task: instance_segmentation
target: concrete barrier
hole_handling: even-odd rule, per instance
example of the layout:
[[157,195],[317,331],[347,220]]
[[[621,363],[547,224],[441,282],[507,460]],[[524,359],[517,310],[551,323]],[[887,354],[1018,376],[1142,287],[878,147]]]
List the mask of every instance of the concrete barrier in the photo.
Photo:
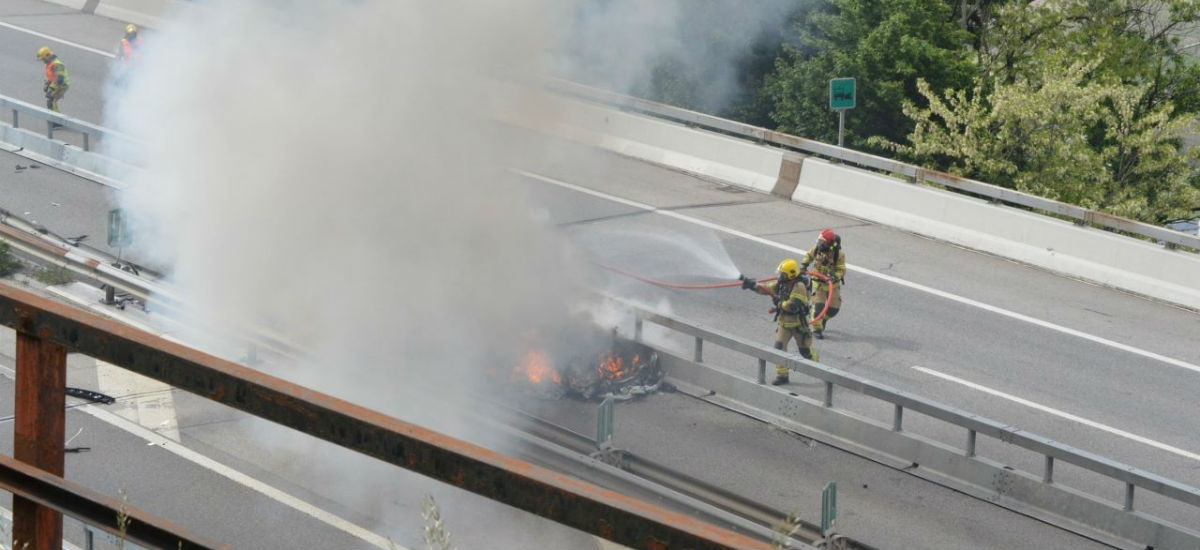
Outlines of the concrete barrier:
[[169,14],[180,12],[185,12],[196,7],[193,2],[185,0],[45,0],[52,3],[94,14],[126,22],[130,22],[149,27],[163,27]]
[[1169,250],[1152,243],[1012,208],[858,169],[707,131],[578,100],[549,96],[518,109],[506,104],[499,118],[512,124],[563,137],[647,161],[854,216],[1125,290],[1200,310],[1200,255]]
[[796,201],[851,214],[858,217],[1119,288],[1200,309],[1200,256],[1167,250],[1158,245],[1057,219],[997,205],[981,200],[813,158],[807,158],[802,165],[799,182],[791,198]]
[[[635,158],[764,192],[771,192],[779,181],[784,158],[784,150],[763,147],[735,138],[690,129],[671,123],[600,106],[566,99],[546,93],[535,101],[508,101],[496,112],[499,119],[514,125],[559,136]],[[497,83],[499,93],[512,89]]]

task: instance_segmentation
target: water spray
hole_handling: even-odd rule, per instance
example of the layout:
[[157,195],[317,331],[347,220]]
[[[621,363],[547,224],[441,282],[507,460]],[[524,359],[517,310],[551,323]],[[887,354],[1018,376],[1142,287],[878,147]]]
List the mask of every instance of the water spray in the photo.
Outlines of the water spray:
[[[673,283],[643,276],[609,265],[598,263],[596,265],[603,269],[625,277],[658,287],[679,290],[708,290],[737,287],[741,286],[743,281],[753,281],[757,283],[769,282],[776,279],[776,277],[753,278],[743,274],[735,281],[729,282],[702,284],[691,284]],[[828,292],[823,308],[808,324],[814,325],[824,318],[832,302],[834,288],[830,277],[822,273],[810,270],[806,272],[808,276],[820,279],[828,283]]]

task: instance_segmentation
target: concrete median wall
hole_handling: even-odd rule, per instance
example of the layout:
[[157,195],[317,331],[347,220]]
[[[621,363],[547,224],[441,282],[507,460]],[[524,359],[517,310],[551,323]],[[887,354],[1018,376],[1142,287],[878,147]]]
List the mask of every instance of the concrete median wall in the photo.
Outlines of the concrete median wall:
[[1049,269],[1058,272],[1200,310],[1200,254],[1170,250],[1152,243],[922,185],[913,184],[864,169],[850,167],[711,132],[590,103],[550,96],[536,102],[538,110],[504,109],[500,118],[510,123],[614,151],[621,154],[790,199]]
[[869,220],[1119,288],[1200,309],[1200,255],[1168,250],[1155,244],[977,199],[818,159],[804,159],[798,184],[792,196],[792,200],[850,214]]
[[[512,101],[497,110],[497,117],[508,123],[540,132],[559,136],[635,158],[764,192],[770,192],[777,186],[784,157],[784,150],[763,147],[738,139],[708,132],[696,131],[670,123],[592,104],[568,100],[558,96],[546,94],[538,97],[536,101]],[[496,84],[496,90],[502,94],[514,91],[512,87]]]
[[186,0],[45,0],[52,3],[94,14],[126,22],[130,22],[149,27],[163,27],[169,14],[187,11],[196,7],[193,2]]

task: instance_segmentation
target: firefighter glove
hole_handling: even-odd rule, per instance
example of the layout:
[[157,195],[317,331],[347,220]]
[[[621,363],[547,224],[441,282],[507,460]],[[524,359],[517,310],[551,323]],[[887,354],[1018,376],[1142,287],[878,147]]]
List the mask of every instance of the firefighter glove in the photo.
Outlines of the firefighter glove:
[[751,290],[757,286],[757,281],[754,279],[744,275],[740,275],[739,278],[741,281],[741,289]]
[[771,307],[767,310],[769,314],[773,314],[777,312],[778,310],[779,309],[775,307]]

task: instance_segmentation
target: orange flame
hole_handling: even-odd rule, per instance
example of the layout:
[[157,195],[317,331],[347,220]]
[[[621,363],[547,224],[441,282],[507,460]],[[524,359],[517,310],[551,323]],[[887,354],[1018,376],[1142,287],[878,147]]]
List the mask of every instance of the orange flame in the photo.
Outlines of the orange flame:
[[562,380],[560,374],[551,364],[549,356],[544,352],[536,350],[532,350],[527,353],[525,363],[514,370],[514,374],[525,377],[529,381],[535,384],[539,384],[546,380],[553,382],[555,384],[560,384]]
[[[631,374],[625,370],[627,366],[623,357],[614,354],[607,350],[601,353],[598,365],[598,369],[603,378],[615,380],[623,378]],[[628,366],[632,368],[636,366],[639,362],[639,358],[636,354],[632,359]]]

